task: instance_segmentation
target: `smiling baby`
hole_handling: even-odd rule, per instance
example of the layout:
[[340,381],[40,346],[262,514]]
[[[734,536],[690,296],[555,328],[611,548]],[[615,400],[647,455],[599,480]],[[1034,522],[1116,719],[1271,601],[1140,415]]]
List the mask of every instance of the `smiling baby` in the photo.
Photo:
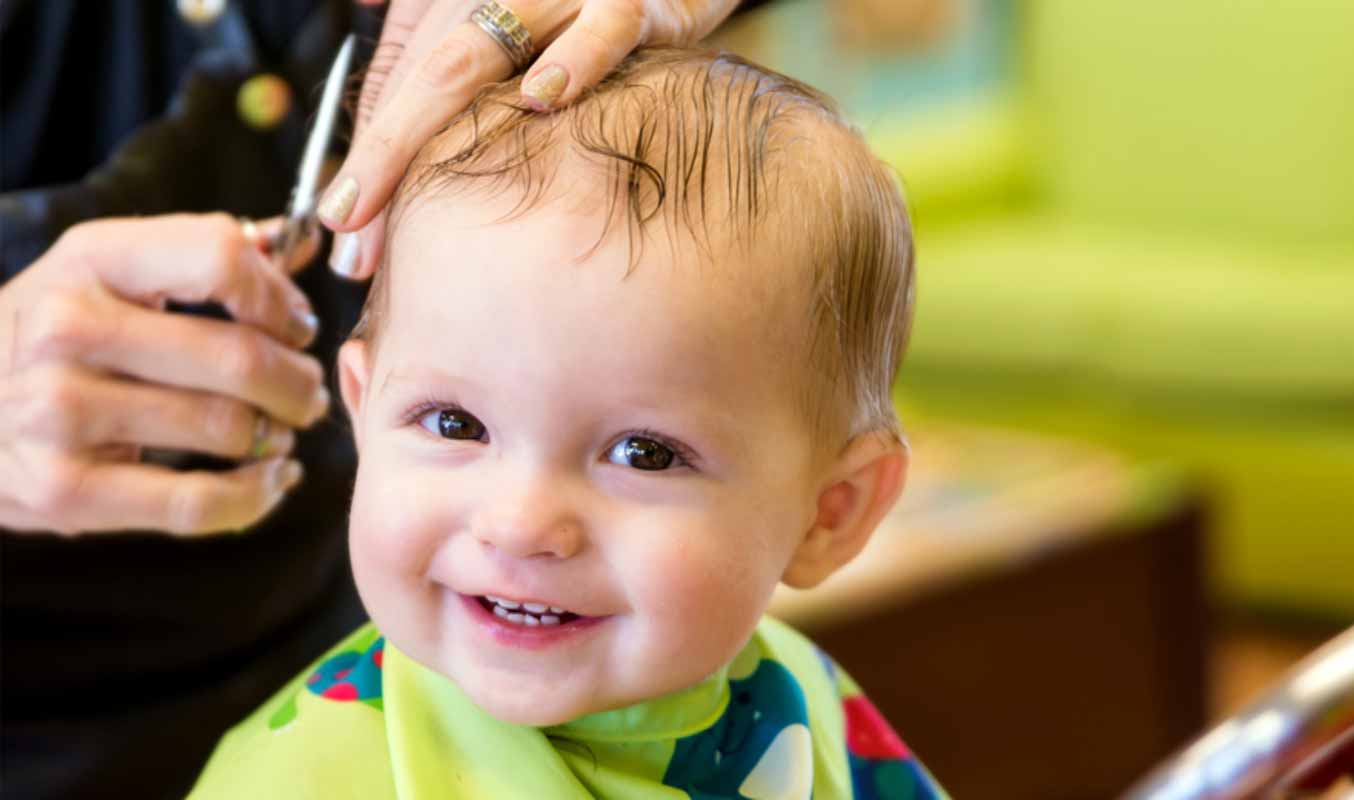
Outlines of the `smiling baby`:
[[777,584],[811,588],[859,553],[902,489],[908,458],[889,395],[911,319],[912,257],[910,226],[895,181],[825,97],[801,84],[731,56],[684,49],[640,51],[576,106],[549,116],[514,108],[515,82],[490,89],[425,149],[407,174],[388,219],[385,257],[358,328],[339,354],[340,384],[360,456],[350,520],[351,564],[372,625],[361,629],[224,738],[195,789],[196,797],[527,798],[923,798],[944,796],[851,679],[808,640],[762,615]]

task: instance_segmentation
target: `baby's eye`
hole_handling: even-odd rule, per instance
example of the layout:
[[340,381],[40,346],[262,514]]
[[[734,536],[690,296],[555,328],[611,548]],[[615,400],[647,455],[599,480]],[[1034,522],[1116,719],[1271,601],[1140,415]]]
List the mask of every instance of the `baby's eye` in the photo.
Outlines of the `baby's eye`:
[[487,441],[487,432],[484,425],[473,415],[462,409],[449,408],[428,412],[419,420],[419,424],[426,429],[447,439]]
[[651,438],[634,435],[618,441],[608,452],[608,461],[614,464],[631,467],[638,470],[653,471],[667,470],[675,461],[680,463],[680,459],[671,448]]

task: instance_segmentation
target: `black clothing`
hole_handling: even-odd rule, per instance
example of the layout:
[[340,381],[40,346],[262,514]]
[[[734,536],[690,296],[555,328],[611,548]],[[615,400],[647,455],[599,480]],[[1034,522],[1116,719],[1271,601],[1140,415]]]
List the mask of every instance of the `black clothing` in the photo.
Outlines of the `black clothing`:
[[[220,735],[363,619],[346,563],[345,524],[355,460],[346,421],[336,403],[328,418],[299,436],[295,452],[306,468],[305,479],[277,511],[246,534],[182,539],[145,531],[77,537],[0,532],[0,595],[3,601],[0,694],[3,789],[5,798],[183,797]],[[180,19],[174,2],[114,2],[82,0],[4,1],[0,15],[0,281],[6,281],[41,255],[69,225],[95,217],[220,209],[261,218],[282,212],[295,177],[306,123],[331,60],[357,14],[345,0],[233,0],[217,23],[201,31]],[[317,263],[298,278],[321,320],[321,334],[311,350],[328,368],[360,308],[366,287],[344,284]],[[240,121],[235,96],[244,79],[265,72],[278,74],[293,88],[294,107],[278,127],[262,134]]]

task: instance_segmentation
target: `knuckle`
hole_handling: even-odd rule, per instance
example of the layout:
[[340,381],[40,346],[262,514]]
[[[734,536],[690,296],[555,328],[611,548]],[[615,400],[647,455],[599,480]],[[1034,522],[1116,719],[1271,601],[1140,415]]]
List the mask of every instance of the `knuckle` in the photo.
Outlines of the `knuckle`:
[[579,22],[575,26],[579,35],[588,42],[593,50],[600,52],[609,52],[614,48],[615,44],[609,36],[603,31],[598,29],[595,25]]
[[652,34],[649,38],[649,44],[690,45],[704,33],[695,10],[687,7],[683,4],[678,4],[657,19],[645,17],[644,0],[612,0],[620,5],[628,7],[639,6],[632,12],[640,17],[641,30],[647,30]]
[[427,87],[439,90],[445,90],[458,86],[474,74],[476,63],[476,50],[462,36],[452,35],[440,42],[419,64],[416,70],[417,79]]
[[263,343],[249,331],[241,329],[229,334],[228,343],[221,355],[222,370],[227,377],[246,385],[252,385],[266,368],[269,359]]
[[631,19],[637,21],[641,20],[644,16],[646,11],[645,4],[645,0],[612,0],[612,5],[609,10],[615,16],[619,18]]
[[50,368],[37,371],[34,377],[27,417],[29,430],[41,431],[47,438],[68,444],[78,438],[84,411],[83,391],[80,382],[70,370],[62,368]]
[[371,150],[380,151],[376,154],[379,159],[390,159],[396,154],[396,135],[388,129],[388,126],[381,124],[374,118],[374,124],[368,128],[366,136],[356,146]]
[[32,471],[28,503],[30,510],[59,529],[61,521],[68,518],[71,511],[80,500],[81,471],[77,466],[59,457],[49,457],[38,462]]
[[319,360],[313,356],[305,355],[300,358],[300,371],[304,378],[303,388],[308,392],[312,392],[318,389],[323,383],[325,378],[323,366]]
[[38,300],[31,312],[25,315],[26,338],[33,350],[33,355],[39,358],[49,358],[68,354],[80,350],[90,339],[92,314],[76,297],[64,292],[49,292]]
[[108,240],[115,227],[125,223],[109,219],[96,219],[78,223],[66,229],[60,236],[53,247],[54,251],[62,251],[69,261],[78,263],[84,261],[98,248],[107,246]]
[[195,476],[185,476],[174,482],[165,500],[165,514],[164,523],[169,533],[188,534],[202,531],[209,527],[212,505],[204,483]]
[[234,220],[224,215],[212,215],[212,219],[209,223],[209,233],[205,238],[209,243],[204,249],[207,270],[206,277],[211,284],[221,286],[230,283],[238,273],[246,244],[243,236]]
[[74,225],[64,231],[57,240],[53,249],[62,251],[78,257],[87,252],[96,229],[101,224],[95,220]]
[[236,246],[243,245],[244,237],[239,223],[236,218],[224,212],[213,212],[203,215],[202,221],[205,227],[207,236],[215,240],[230,242]]
[[243,453],[247,451],[252,441],[256,415],[241,403],[222,397],[212,397],[203,401],[200,416],[201,429],[209,440],[220,443],[232,452]]

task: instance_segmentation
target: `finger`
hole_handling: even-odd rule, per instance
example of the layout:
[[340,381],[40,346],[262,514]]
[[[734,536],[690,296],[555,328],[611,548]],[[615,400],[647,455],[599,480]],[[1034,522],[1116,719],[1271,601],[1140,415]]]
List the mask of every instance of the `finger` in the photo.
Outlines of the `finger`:
[[285,276],[278,273],[246,238],[237,220],[225,214],[203,215],[177,215],[136,219],[103,220],[79,226],[83,231],[73,240],[81,262],[91,267],[103,285],[123,297],[155,308],[165,297],[183,303],[215,302],[226,308],[235,320],[252,326],[294,347],[304,347],[313,339],[319,323],[305,294]]
[[361,230],[353,233],[335,234],[335,248],[331,253],[331,267],[340,276],[352,281],[365,281],[373,276],[380,263],[385,242],[387,210],[383,210]]
[[[379,44],[364,77],[353,136],[359,138],[375,111],[387,105],[418,56],[436,45],[442,31],[469,16],[469,4],[467,0],[440,3],[436,9],[430,9],[431,0],[396,0],[386,16]],[[384,212],[357,232],[335,234],[329,256],[330,268],[342,278],[355,281],[365,280],[374,274],[384,238]]]
[[631,2],[617,2],[613,0],[592,0],[584,4],[576,20],[544,51],[523,80],[521,94],[524,103],[541,112],[565,106],[574,101],[584,90],[596,85],[642,41],[644,30],[644,19],[640,7]]
[[[320,218],[332,230],[348,232],[363,228],[386,203],[416,153],[450,118],[464,109],[482,86],[511,75],[513,64],[495,41],[473,22],[458,23],[429,50],[409,54],[415,61],[388,101],[376,110],[370,122],[357,137],[344,165],[320,204]],[[511,5],[536,42],[547,38],[572,16],[573,3],[546,3],[541,0],[516,0]],[[430,10],[429,17],[440,16],[445,6],[439,3]],[[425,19],[414,39],[419,40],[429,21]]]
[[77,517],[67,527],[82,531],[113,530],[108,520],[116,520],[116,529],[141,529],[160,530],[183,536],[191,536],[244,529],[258,522],[278,505],[289,490],[299,483],[303,474],[300,462],[278,457],[219,472],[194,471],[180,472],[153,465],[95,462],[89,465],[71,496],[71,513]]
[[352,231],[363,227],[387,201],[414,155],[453,115],[465,107],[480,86],[510,75],[511,63],[489,38],[472,24],[450,16],[461,11],[460,3],[440,2],[432,6],[421,21],[399,59],[411,61],[397,84],[383,87],[381,100],[364,126],[355,135],[353,146],[317,208],[321,221],[335,231]]
[[58,367],[40,378],[34,393],[44,400],[29,432],[74,448],[103,448],[105,455],[133,446],[196,452],[232,459],[258,458],[290,454],[296,440],[292,429],[236,398],[126,380],[74,367]]
[[442,18],[443,14],[452,13],[450,9],[440,9],[440,13],[429,14],[434,0],[394,0],[385,16],[379,42],[364,75],[354,127],[354,136],[359,135],[370,119],[373,112],[390,96],[411,59],[405,59],[415,45],[415,38],[421,23],[425,23],[430,33],[433,25],[451,24]]
[[157,312],[123,304],[117,312],[119,316],[100,345],[82,348],[81,360],[84,364],[148,382],[230,397],[257,408],[291,427],[308,427],[327,412],[330,400],[321,365],[315,358],[292,349],[244,325],[209,318]]
[[285,260],[275,258],[270,244],[278,239],[287,222],[285,217],[277,216],[256,223],[260,241],[253,242],[270,264],[281,266],[287,274],[292,275],[299,273],[313,260],[320,247],[322,236],[319,226],[312,225],[307,226],[304,237],[299,241],[295,249]]

